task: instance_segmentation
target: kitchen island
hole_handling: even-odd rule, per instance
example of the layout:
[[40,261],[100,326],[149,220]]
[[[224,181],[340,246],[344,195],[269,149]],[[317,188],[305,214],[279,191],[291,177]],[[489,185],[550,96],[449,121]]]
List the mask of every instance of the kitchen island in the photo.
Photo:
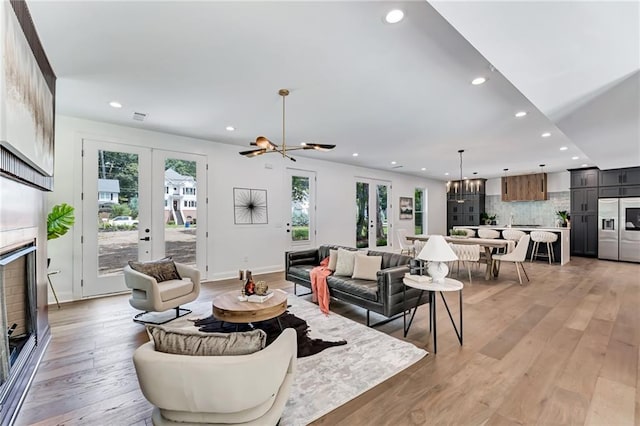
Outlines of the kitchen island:
[[[455,226],[454,229],[462,228],[475,230],[482,229],[493,229],[499,231],[507,229],[514,229],[522,231],[528,234],[534,231],[546,231],[558,234],[558,240],[553,244],[553,248],[556,261],[563,265],[570,261],[570,227],[554,227],[510,226],[494,226],[486,225],[484,226]],[[527,259],[530,259],[531,244],[527,255]]]

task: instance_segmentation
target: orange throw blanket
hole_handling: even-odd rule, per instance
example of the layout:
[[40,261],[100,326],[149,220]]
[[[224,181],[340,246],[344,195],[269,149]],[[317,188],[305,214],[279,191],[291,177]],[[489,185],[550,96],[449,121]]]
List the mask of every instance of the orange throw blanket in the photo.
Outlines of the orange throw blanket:
[[321,261],[320,266],[315,267],[310,271],[310,275],[312,291],[312,301],[317,302],[322,312],[327,316],[329,312],[329,305],[330,297],[326,279],[334,272],[329,269],[328,270],[329,256]]

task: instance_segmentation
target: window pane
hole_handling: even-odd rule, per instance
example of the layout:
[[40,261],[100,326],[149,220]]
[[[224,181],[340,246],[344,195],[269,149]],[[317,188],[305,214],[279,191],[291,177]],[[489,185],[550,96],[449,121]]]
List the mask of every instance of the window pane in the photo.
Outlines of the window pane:
[[[165,194],[164,211],[165,255],[172,256],[174,261],[194,266],[196,265],[196,238],[197,212],[195,201],[196,197],[193,189],[197,187],[196,176],[197,169],[196,162],[170,158],[165,160],[165,180],[164,185],[167,190]],[[170,186],[174,191],[167,191]]]
[[291,187],[291,206],[292,228],[291,237],[293,241],[309,241],[309,226],[310,222],[309,211],[309,203],[310,183],[308,177],[300,176],[292,176]]
[[424,192],[421,188],[416,188],[415,191],[415,234],[423,234],[423,225],[424,221],[423,212],[423,198]]
[[356,212],[357,216],[356,227],[356,248],[364,248],[369,246],[369,230],[368,226],[369,218],[369,184],[362,182],[356,182]]
[[119,273],[128,260],[134,260],[138,258],[138,233],[137,229],[138,203],[138,155],[129,153],[105,151],[99,150],[98,155],[98,193],[104,193],[105,197],[100,197],[98,209],[98,276],[104,276]]
[[376,227],[376,246],[387,246],[388,225],[387,218],[387,185],[377,185],[376,191],[377,197]]

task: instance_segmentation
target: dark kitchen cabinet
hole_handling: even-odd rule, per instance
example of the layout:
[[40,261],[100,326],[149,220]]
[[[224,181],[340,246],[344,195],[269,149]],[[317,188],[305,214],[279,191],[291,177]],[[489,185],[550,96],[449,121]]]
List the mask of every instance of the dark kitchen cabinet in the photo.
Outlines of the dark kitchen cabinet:
[[571,189],[571,215],[584,214],[597,214],[598,204],[598,188],[580,188],[580,189]]
[[640,167],[633,167],[635,168],[616,169],[600,171],[599,176],[599,186],[609,186],[632,185],[640,185]]
[[596,257],[598,253],[598,234],[597,229],[598,199],[601,194],[598,187],[599,180],[602,172],[597,169],[578,169],[576,170],[570,170],[571,174],[571,189],[570,193],[571,199],[570,206],[571,224],[570,239],[571,255],[591,257]]
[[579,188],[596,187],[598,186],[599,170],[594,168],[586,169],[570,170],[571,174],[571,188]]
[[599,198],[613,198],[636,197],[640,197],[640,185],[633,185],[629,186],[619,186],[599,187]]
[[588,214],[584,215],[571,216],[571,232],[570,236],[571,240],[570,244],[571,250],[571,255],[591,257],[596,257],[598,253],[597,215],[598,214]]
[[[453,181],[448,183],[447,204],[447,227],[450,229],[455,226],[476,226],[480,225],[480,214],[485,211],[485,189],[486,179],[473,179],[468,181]],[[461,199],[465,201],[462,203],[457,201]]]

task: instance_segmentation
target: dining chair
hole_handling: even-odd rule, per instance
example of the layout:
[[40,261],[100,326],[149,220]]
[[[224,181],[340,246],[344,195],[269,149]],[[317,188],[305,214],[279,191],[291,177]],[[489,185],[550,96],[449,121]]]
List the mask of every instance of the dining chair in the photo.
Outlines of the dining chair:
[[470,285],[472,283],[471,272],[471,263],[478,263],[480,259],[480,245],[465,245],[450,243],[450,246],[458,258],[457,262],[458,268],[458,275],[461,261],[468,273],[469,281]]
[[522,286],[522,281],[519,267],[522,269],[528,282],[529,278],[524,268],[523,263],[526,259],[527,252],[530,240],[530,235],[526,234],[521,237],[513,251],[507,254],[496,254],[492,256],[492,261],[491,270],[493,271],[497,261],[498,272],[502,262],[514,262],[520,283]]
[[407,255],[414,256],[416,253],[415,246],[413,243],[409,243],[406,238],[407,234],[407,229],[398,229],[396,232],[397,237],[400,249],[401,249],[400,254],[407,253]]

